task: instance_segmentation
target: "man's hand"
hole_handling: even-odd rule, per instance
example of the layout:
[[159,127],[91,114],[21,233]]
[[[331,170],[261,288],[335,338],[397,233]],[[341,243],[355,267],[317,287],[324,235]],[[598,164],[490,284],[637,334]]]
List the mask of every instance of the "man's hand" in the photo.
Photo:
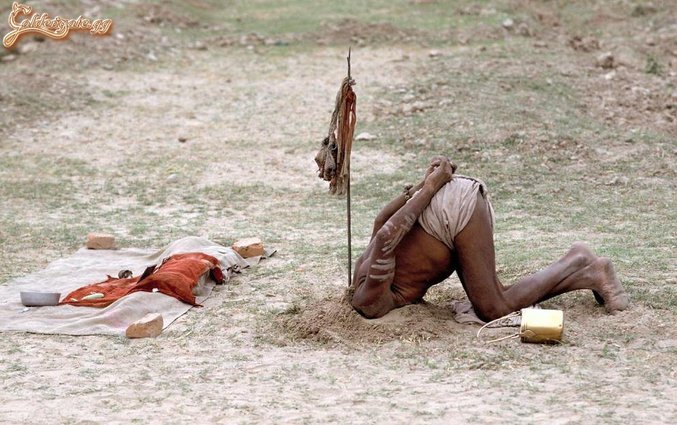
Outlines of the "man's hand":
[[424,180],[434,179],[435,180],[442,185],[450,181],[457,167],[456,165],[452,163],[449,159],[443,156],[437,156],[432,159],[428,168],[425,174]]

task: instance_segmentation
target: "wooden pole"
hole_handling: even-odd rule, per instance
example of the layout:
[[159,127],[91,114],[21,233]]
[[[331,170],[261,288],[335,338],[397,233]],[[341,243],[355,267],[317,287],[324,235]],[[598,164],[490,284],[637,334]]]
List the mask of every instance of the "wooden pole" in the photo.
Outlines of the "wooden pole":
[[351,240],[351,215],[350,182],[350,167],[348,164],[347,169],[348,173],[347,180],[347,227],[348,249],[348,287],[350,287],[352,282],[352,263]]
[[[348,250],[348,287],[350,287],[352,282],[352,257],[351,234],[351,190],[350,167],[350,156],[346,157],[347,165],[347,193],[346,191],[347,207],[346,209],[347,213],[347,228]],[[351,65],[350,61],[351,57],[351,49],[349,46],[349,50],[347,58],[348,74],[349,83],[350,82],[351,76]]]

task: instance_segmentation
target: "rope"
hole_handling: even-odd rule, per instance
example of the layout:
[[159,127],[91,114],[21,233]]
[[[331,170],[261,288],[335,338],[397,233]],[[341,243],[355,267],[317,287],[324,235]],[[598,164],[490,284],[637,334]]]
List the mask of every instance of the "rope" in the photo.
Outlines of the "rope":
[[[494,320],[484,324],[478,331],[476,336],[479,340],[480,334],[484,329],[489,327],[493,324],[517,316],[521,316],[521,312],[513,312]],[[487,344],[497,342],[504,340],[513,338],[517,338],[520,336],[518,332],[517,334],[513,334],[495,339],[486,341]],[[518,325],[512,325],[505,323],[502,326],[505,327],[515,327]],[[500,325],[496,327],[501,327]]]

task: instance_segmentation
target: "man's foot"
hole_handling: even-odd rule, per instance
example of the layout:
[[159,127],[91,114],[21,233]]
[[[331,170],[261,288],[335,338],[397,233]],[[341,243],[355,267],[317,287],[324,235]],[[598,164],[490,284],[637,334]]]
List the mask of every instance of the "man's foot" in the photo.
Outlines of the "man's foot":
[[593,294],[599,304],[604,305],[607,311],[612,314],[626,309],[629,303],[629,299],[625,290],[616,275],[611,261],[607,258],[600,257],[596,260],[593,266],[597,274],[596,278],[597,284],[596,290],[593,290]]
[[588,245],[583,242],[575,242],[571,247],[567,255],[576,255],[580,256],[584,258],[584,262],[583,267],[587,266],[591,264],[598,258],[589,247]]
[[[585,260],[585,266],[589,266],[599,258],[594,253],[589,247],[588,245],[583,242],[575,242],[572,246],[569,252],[569,255],[577,255],[582,256]],[[590,268],[595,270],[593,273],[593,279],[596,281],[610,281],[617,280],[613,270],[613,266],[609,264],[611,273],[606,272],[608,268],[603,263],[605,262],[599,262],[599,264]],[[599,292],[595,290],[592,290],[595,299],[599,305],[605,305],[605,300]]]

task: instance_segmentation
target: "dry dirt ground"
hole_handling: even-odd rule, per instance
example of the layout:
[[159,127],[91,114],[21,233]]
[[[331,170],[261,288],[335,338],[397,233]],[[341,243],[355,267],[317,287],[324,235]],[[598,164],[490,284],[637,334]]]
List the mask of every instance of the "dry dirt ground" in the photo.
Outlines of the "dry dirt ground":
[[[156,339],[136,340],[98,336],[81,337],[0,333],[0,423],[677,423],[676,206],[674,197],[677,147],[677,8],[670,2],[471,2],[415,1],[380,2],[358,20],[340,6],[318,17],[297,2],[193,2],[33,2],[36,9],[67,15],[114,16],[114,34],[102,39],[78,34],[63,42],[25,38],[17,51],[0,55],[0,285],[80,248],[87,231],[114,232],[121,246],[159,247],[183,235],[200,235],[227,244],[240,237],[258,236],[280,252],[217,290],[202,308],[192,309]],[[455,276],[432,290],[423,304],[407,307],[372,322],[361,318],[342,301],[346,281],[344,200],[330,198],[311,161],[328,122],[335,92],[345,72],[346,45],[353,44],[353,74],[357,81],[359,129],[378,137],[355,145],[353,156],[353,246],[358,253],[368,241],[370,223],[381,205],[418,177],[432,154],[452,156],[462,172],[483,178],[494,192],[498,273],[505,282],[540,269],[561,255],[574,240],[585,240],[613,261],[633,301],[629,311],[608,316],[589,293],[568,294],[544,304],[565,312],[565,338],[560,346],[531,345],[512,340],[489,344],[475,338],[477,327],[455,324],[447,306],[465,295]]]

